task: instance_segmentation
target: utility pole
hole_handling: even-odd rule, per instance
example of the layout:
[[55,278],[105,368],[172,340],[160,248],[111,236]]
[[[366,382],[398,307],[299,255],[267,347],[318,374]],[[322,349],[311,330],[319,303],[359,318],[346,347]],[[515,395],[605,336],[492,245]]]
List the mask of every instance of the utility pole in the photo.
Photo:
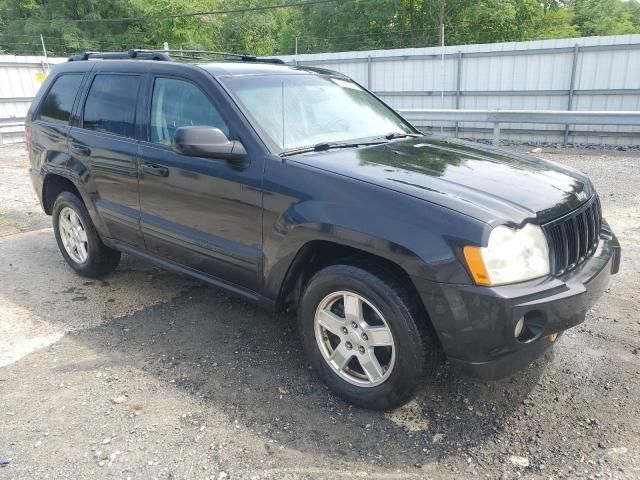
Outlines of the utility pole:
[[[441,108],[444,109],[445,105],[445,101],[444,94],[446,77],[445,66],[445,42],[444,23],[441,23],[440,35],[441,39],[441,64],[442,76],[441,99]],[[441,133],[444,133],[443,125],[441,125]]]
[[50,69],[47,53],[43,37],[42,33],[41,35],[40,33],[40,37],[44,55],[46,65],[47,73]]
[[414,0],[410,0],[409,2],[410,16],[410,27],[411,31],[410,33],[411,43],[410,47],[417,47],[415,39],[415,19],[414,4]]
[[439,39],[441,44],[444,44],[444,18],[445,4],[445,0],[441,0],[440,4],[439,17],[438,25],[441,26],[440,35],[440,39]]

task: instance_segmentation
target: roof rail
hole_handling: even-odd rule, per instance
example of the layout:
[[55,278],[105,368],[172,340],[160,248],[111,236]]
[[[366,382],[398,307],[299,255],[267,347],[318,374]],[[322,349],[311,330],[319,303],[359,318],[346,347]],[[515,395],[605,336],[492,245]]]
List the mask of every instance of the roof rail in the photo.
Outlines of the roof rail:
[[131,50],[120,52],[99,52],[89,51],[70,56],[67,61],[82,61],[92,59],[136,59],[145,60],[174,61],[174,59],[187,60],[202,60],[206,57],[221,57],[225,60],[279,64],[285,64],[283,60],[276,58],[257,57],[252,55],[213,51],[199,50],[161,50],[131,49]]
[[75,61],[83,61],[93,59],[134,59],[147,60],[170,61],[174,61],[168,54],[161,51],[154,51],[138,49],[129,49],[131,50],[120,52],[105,52],[87,51],[80,54],[73,55],[68,58],[68,62]]
[[198,50],[169,49],[167,50],[145,50],[146,52],[167,53],[173,58],[190,59],[202,59],[206,56],[222,57],[226,60],[233,60],[249,62],[255,62],[279,64],[284,64],[285,62],[278,58],[271,58],[254,56],[254,55],[225,52],[216,51]]

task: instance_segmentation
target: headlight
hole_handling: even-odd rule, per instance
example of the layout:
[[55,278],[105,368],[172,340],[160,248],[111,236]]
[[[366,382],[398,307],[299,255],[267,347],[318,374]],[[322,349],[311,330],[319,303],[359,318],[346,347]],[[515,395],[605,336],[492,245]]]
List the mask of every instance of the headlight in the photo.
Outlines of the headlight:
[[520,282],[540,277],[550,273],[549,252],[547,241],[542,229],[538,225],[527,224],[523,229],[517,230],[504,226],[495,227],[490,234],[487,247],[464,246],[464,256],[475,283],[481,285],[496,285]]

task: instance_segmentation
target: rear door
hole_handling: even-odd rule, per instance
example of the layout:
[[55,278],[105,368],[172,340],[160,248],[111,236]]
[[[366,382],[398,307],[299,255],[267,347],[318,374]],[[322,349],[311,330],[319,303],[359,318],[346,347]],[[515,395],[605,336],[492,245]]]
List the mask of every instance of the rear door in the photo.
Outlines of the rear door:
[[70,155],[88,167],[88,185],[95,200],[95,205],[108,231],[108,236],[118,242],[144,249],[144,242],[139,226],[140,215],[138,193],[138,170],[136,128],[137,104],[144,77],[140,74],[111,71],[102,71],[98,68],[89,79],[88,92],[80,109],[79,126],[71,128],[69,143]]
[[31,122],[31,149],[29,153],[33,170],[39,173],[42,165],[53,165],[61,168],[67,165],[69,160],[68,145],[69,125],[75,101],[79,97],[84,73],[80,72],[59,74],[52,82],[37,108]]
[[232,139],[240,139],[239,134],[224,109],[224,103],[216,92],[211,78],[198,82],[192,78],[169,75],[155,75],[150,84],[148,141],[140,142],[140,158],[142,163],[140,183],[141,225],[147,247],[151,253],[198,272],[223,281],[226,285],[250,296],[256,291],[258,269],[261,259],[261,233],[263,160],[253,157],[245,167],[230,164],[225,159],[190,157],[176,153],[172,148],[176,129],[182,126],[196,125],[217,127]]

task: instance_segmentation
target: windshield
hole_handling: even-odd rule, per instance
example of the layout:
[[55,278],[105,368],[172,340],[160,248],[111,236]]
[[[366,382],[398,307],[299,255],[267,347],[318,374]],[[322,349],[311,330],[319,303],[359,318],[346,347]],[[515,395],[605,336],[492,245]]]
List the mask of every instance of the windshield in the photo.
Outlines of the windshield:
[[226,77],[223,81],[250,117],[255,126],[264,135],[281,151],[309,146],[324,142],[338,142],[397,133],[412,134],[416,132],[398,117],[376,98],[353,82],[333,77],[313,75],[278,75],[274,76]]

